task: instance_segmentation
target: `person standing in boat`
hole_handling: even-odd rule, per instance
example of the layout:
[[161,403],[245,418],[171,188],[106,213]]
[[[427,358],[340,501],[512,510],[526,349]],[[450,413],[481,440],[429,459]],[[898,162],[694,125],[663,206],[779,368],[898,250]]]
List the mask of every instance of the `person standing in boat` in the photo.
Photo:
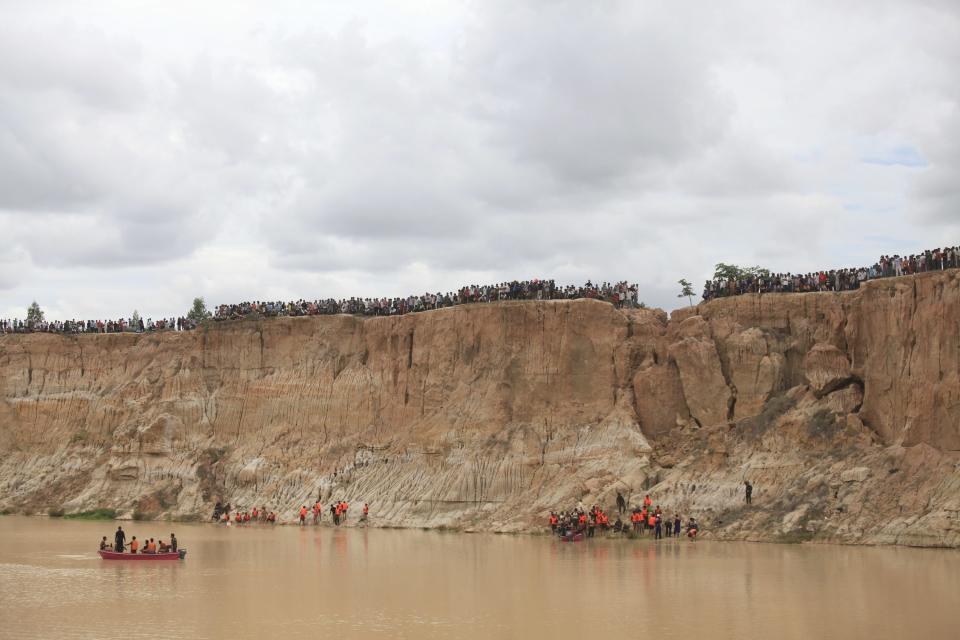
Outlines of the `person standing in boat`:
[[118,526],[118,528],[115,534],[115,539],[114,550],[117,552],[123,552],[125,547],[125,533],[122,529],[122,526]]

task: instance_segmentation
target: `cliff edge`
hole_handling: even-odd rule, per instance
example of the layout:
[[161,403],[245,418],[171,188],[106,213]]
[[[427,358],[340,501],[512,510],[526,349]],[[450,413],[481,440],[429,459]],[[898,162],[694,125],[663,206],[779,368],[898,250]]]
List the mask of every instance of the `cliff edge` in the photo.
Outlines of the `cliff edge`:
[[[478,304],[383,319],[335,316],[232,321],[181,333],[78,335],[9,335],[0,338],[0,508],[19,512],[76,511],[104,507],[143,517],[207,517],[217,499],[247,508],[267,504],[285,517],[318,497],[370,503],[371,524],[518,531],[542,528],[548,510],[598,502],[610,507],[618,490],[634,502],[648,492],[671,513],[695,514],[714,538],[960,546],[960,272],[951,271],[872,281],[856,292],[744,295],[666,314],[658,310],[622,310],[591,300]],[[754,505],[743,504],[744,478],[755,484]]]

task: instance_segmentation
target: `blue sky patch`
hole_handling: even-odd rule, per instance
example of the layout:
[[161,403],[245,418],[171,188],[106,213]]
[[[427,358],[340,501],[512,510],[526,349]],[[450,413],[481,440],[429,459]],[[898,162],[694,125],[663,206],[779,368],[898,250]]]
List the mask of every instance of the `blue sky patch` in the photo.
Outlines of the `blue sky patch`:
[[872,152],[862,157],[861,161],[868,164],[888,165],[897,165],[911,167],[925,167],[929,164],[919,151],[911,146],[904,145]]

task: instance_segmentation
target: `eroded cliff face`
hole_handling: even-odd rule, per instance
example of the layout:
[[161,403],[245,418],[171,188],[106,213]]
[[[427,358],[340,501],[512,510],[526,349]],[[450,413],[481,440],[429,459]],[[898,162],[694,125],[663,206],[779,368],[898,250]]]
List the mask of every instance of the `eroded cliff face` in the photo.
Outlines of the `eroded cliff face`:
[[[371,524],[521,531],[541,528],[548,510],[598,502],[610,508],[618,490],[636,500],[648,492],[671,512],[698,515],[712,537],[960,546],[960,273],[946,272],[872,282],[858,293],[744,296],[667,314],[654,310],[618,310],[596,301],[502,303],[461,307],[394,318],[316,317],[237,321],[180,334],[76,336],[33,335],[0,337],[0,508],[34,513],[60,507],[69,512],[105,507],[152,517],[206,517],[217,499],[245,507],[268,505],[286,517],[318,497],[370,503]],[[754,505],[743,506],[743,479],[755,484]]]

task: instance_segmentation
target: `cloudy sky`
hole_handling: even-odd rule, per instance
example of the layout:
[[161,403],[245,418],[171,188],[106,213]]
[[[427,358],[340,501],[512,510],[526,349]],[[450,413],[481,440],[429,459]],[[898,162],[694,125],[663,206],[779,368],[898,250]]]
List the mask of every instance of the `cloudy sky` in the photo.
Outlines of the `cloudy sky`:
[[640,283],[641,300],[673,309],[681,276],[701,285],[717,261],[758,264],[780,271],[868,264],[880,255],[960,242],[960,3],[950,0],[807,0],[764,2],[571,1],[193,2],[17,2],[0,0],[0,317],[21,317],[33,298],[54,318],[181,315],[198,294],[209,302],[443,292],[464,284],[548,276],[565,283],[620,279]]

